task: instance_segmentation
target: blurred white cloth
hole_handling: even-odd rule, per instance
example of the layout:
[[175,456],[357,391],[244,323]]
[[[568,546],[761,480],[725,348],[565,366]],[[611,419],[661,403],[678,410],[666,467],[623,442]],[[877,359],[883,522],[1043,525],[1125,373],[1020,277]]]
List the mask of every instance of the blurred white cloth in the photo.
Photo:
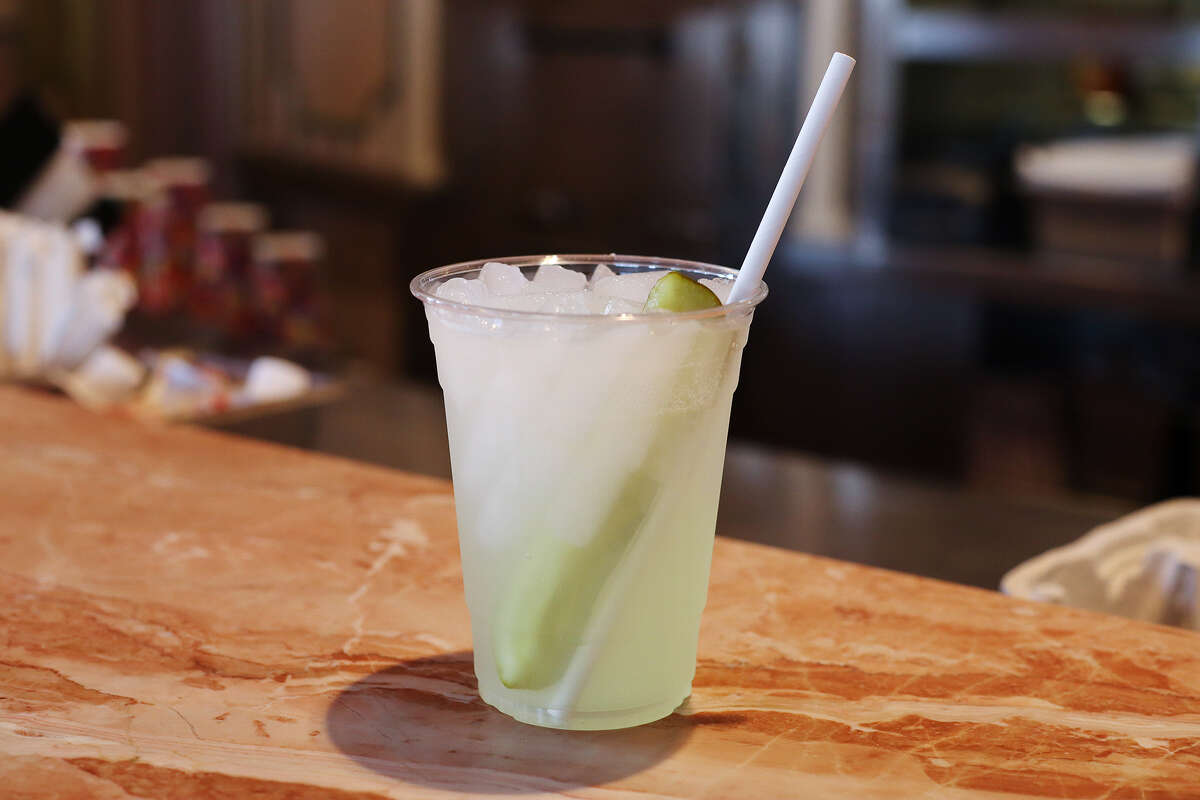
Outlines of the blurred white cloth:
[[137,360],[119,348],[103,345],[92,352],[83,363],[72,370],[51,372],[50,380],[82,406],[95,410],[106,410],[129,399],[140,386],[145,378],[146,368]]
[[307,370],[293,363],[275,357],[260,357],[251,362],[242,391],[244,400],[251,404],[277,402],[300,396],[310,389],[312,382],[311,376]]
[[66,222],[83,212],[94,200],[98,193],[98,180],[86,161],[83,150],[85,142],[69,127],[64,130],[58,149],[30,187],[17,202],[16,209],[20,214],[49,221]]
[[1000,586],[1004,593],[1025,599],[1048,602],[1109,613],[1133,619],[1200,630],[1200,597],[1196,580],[1200,572],[1200,499],[1179,499],[1155,505],[1098,528],[1072,544],[1052,550],[1022,564],[1005,575]]
[[136,299],[136,287],[128,274],[112,271],[84,272],[84,262],[77,236],[62,225],[50,224],[17,215],[0,213],[0,377],[37,379],[78,366],[121,327],[125,315]]
[[88,273],[75,283],[70,294],[67,320],[56,343],[52,361],[55,366],[71,368],[81,363],[96,348],[119,330],[126,314],[136,300],[136,288],[131,278],[124,273],[107,270]]

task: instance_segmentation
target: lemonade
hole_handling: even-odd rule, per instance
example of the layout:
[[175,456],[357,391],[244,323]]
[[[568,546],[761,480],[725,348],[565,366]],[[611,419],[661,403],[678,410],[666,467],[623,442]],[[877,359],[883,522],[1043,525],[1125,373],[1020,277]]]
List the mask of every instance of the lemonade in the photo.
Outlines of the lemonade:
[[[413,281],[413,290],[425,303],[447,415],[465,590],[471,617],[476,675],[483,700],[520,721],[560,728],[605,729],[641,724],[666,716],[688,696],[694,672],[699,621],[706,593],[731,400],[754,306],[765,296],[765,286],[749,301],[717,306],[732,282],[732,271],[698,264],[637,258],[564,256],[457,265],[426,273]],[[668,267],[701,281],[708,289],[676,276],[662,285],[656,313],[641,310]]]

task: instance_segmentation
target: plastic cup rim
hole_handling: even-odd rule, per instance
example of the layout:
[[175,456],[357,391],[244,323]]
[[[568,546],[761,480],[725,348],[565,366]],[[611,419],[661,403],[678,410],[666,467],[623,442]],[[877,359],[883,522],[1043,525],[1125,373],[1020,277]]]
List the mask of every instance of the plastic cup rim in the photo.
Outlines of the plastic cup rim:
[[570,314],[497,308],[455,301],[436,296],[436,286],[446,280],[479,271],[486,263],[498,262],[520,267],[536,267],[544,264],[577,265],[606,265],[618,268],[629,267],[676,269],[697,273],[704,277],[735,279],[738,273],[735,269],[703,262],[672,258],[608,253],[604,254],[545,254],[488,258],[455,263],[422,272],[412,279],[409,285],[410,292],[429,308],[439,308],[454,312],[493,319],[536,322],[586,322],[592,324],[619,324],[710,319],[750,312],[768,295],[767,285],[761,281],[752,295],[744,300],[707,309],[679,313],[646,312],[611,314]]

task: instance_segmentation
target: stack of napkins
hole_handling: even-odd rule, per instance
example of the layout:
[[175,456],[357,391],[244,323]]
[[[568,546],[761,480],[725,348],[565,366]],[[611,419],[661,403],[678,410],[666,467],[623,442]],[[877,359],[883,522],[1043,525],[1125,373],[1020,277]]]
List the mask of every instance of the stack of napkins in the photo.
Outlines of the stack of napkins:
[[84,259],[75,235],[63,225],[44,223],[28,217],[0,212],[0,379],[42,380],[57,382],[56,377],[80,369],[122,325],[125,314],[136,299],[136,287],[128,274],[107,270],[86,272]]

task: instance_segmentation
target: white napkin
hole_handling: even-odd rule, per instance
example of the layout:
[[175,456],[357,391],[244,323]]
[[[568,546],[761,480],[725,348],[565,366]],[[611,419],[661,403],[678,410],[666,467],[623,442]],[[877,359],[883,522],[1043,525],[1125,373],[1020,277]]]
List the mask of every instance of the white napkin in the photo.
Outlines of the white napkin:
[[40,276],[39,293],[37,297],[40,326],[38,333],[37,360],[40,367],[45,368],[56,364],[56,354],[59,343],[68,327],[76,323],[72,301],[76,286],[84,269],[83,259],[73,236],[65,228],[53,227],[43,231],[43,257],[37,266]]
[[1179,499],[1157,504],[1100,527],[1070,545],[1051,550],[1016,567],[1003,577],[1001,589],[1007,594],[1027,599],[1085,608],[1134,619],[1200,630],[1200,597],[1198,581],[1200,574],[1200,499]]
[[65,324],[55,345],[52,361],[54,366],[69,369],[78,365],[96,348],[120,328],[126,313],[137,299],[136,286],[126,273],[113,270],[97,270],[85,274],[72,288]]
[[38,263],[42,256],[43,244],[40,226],[24,225],[15,228],[4,243],[5,257],[4,293],[6,304],[5,347],[15,375],[32,378],[38,371],[38,357],[41,322],[40,315],[41,305],[37,300],[41,284]]
[[83,150],[84,143],[68,128],[62,137],[58,150],[36,178],[34,183],[17,202],[16,209],[21,214],[50,221],[66,222],[83,212],[93,201],[98,193],[98,180],[87,163]]
[[81,405],[94,410],[104,410],[130,398],[145,378],[146,369],[139,361],[118,348],[103,345],[92,352],[82,364],[70,371],[54,371],[50,380]]
[[303,395],[311,387],[312,379],[308,371],[292,362],[273,357],[258,357],[250,365],[242,392],[243,399],[250,403],[261,403],[278,402]]
[[136,286],[127,274],[110,270],[84,273],[84,260],[76,235],[61,225],[43,223],[26,217],[0,212],[0,376],[27,379],[43,378],[81,364],[87,356],[119,329],[126,313],[136,299]]

